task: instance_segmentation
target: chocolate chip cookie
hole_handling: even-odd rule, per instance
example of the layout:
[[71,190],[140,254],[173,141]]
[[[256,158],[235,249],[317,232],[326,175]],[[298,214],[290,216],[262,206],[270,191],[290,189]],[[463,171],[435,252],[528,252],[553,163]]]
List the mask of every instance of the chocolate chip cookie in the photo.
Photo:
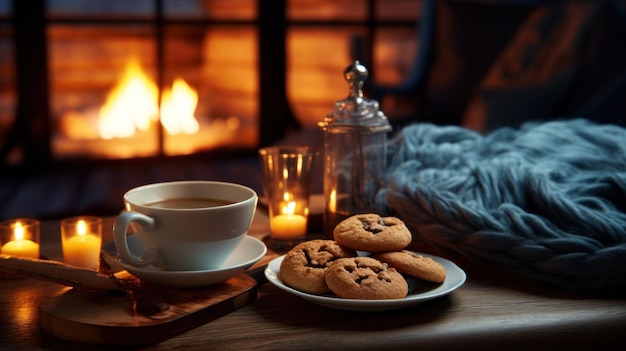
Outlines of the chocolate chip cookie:
[[353,257],[339,259],[329,264],[325,277],[326,282],[330,290],[338,296],[342,298],[367,300],[400,299],[404,298],[408,293],[408,285],[404,277],[393,268],[390,268],[385,264],[371,257]]
[[382,252],[402,250],[408,246],[412,239],[412,235],[402,220],[395,217],[382,217],[376,214],[358,214],[350,217],[337,224],[334,230],[333,235],[336,242],[340,245],[356,250],[360,250],[372,252]]
[[431,258],[427,257],[408,251],[402,250],[403,251],[378,253],[373,254],[373,257],[385,263],[394,268],[401,273],[420,279],[435,283],[443,283],[446,277],[446,273],[445,269],[442,265]]
[[297,245],[288,252],[281,263],[279,277],[284,284],[300,291],[319,295],[331,292],[325,281],[325,275],[328,265],[337,259],[356,256],[356,251],[341,246],[333,240],[323,240],[319,239],[304,242]]

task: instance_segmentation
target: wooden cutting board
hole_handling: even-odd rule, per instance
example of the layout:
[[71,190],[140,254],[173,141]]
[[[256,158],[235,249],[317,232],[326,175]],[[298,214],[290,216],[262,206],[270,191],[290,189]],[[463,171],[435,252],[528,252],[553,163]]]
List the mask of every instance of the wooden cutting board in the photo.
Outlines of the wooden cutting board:
[[43,300],[40,304],[40,324],[43,330],[60,338],[76,342],[98,345],[119,346],[143,346],[163,341],[218,318],[248,304],[256,299],[256,281],[246,274],[242,274],[218,285],[192,289],[176,289],[145,285],[126,293],[118,292],[90,292],[67,287],[57,295]]

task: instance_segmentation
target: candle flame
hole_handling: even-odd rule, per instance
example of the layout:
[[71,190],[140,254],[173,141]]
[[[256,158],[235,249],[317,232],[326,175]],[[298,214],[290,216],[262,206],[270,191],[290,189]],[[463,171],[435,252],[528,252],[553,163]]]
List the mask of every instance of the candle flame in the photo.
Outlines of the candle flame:
[[86,223],[85,220],[79,220],[77,223],[76,229],[77,231],[77,235],[81,236],[86,235],[87,229]]
[[295,212],[296,202],[294,201],[289,201],[286,206],[283,207],[282,212],[284,214],[289,215],[293,215]]
[[337,189],[333,189],[330,194],[327,206],[330,212],[336,212],[337,197],[336,190]]
[[24,234],[24,228],[21,222],[19,221],[18,220],[15,224],[14,229],[14,234],[15,240],[23,240],[25,235]]
[[298,155],[297,163],[296,167],[297,171],[297,174],[302,174],[303,168],[303,164],[304,158],[303,160],[303,155]]

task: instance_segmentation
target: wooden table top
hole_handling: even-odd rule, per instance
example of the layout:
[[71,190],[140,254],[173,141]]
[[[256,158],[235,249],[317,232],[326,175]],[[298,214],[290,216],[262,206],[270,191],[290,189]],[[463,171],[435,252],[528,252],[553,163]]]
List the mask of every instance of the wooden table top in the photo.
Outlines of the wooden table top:
[[[462,287],[446,296],[409,308],[393,311],[371,313],[340,311],[311,304],[260,279],[256,301],[227,315],[165,341],[140,349],[144,350],[271,349],[394,349],[515,349],[622,349],[626,344],[626,299],[590,299],[571,296],[553,291],[497,269],[456,261],[468,273],[468,279]],[[51,283],[29,279],[0,279],[0,349],[49,350],[53,349],[82,350],[88,346],[60,339],[40,329],[38,310],[40,300],[64,288]],[[62,259],[58,221],[42,222],[42,255],[52,259]],[[267,216],[258,210],[249,235],[261,238],[267,235],[269,228]],[[250,269],[254,272],[261,272],[264,265],[279,254],[269,251],[266,257]],[[111,240],[112,218],[104,218],[104,241]],[[263,274],[252,274],[259,278]]]

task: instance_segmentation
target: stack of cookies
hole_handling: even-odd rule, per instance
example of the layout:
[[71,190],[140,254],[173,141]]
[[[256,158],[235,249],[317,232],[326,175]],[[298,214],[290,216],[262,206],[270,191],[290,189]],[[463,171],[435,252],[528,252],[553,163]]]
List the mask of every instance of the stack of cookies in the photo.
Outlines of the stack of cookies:
[[[313,240],[301,243],[289,251],[285,256],[280,267],[280,279],[288,286],[307,293],[320,295],[333,293],[341,298],[374,300],[389,299],[402,299],[408,295],[408,284],[403,275],[409,276],[433,283],[441,284],[445,280],[446,274],[445,268],[439,263],[429,258],[404,250],[411,243],[412,235],[402,220],[394,217],[381,217],[376,214],[359,214],[348,218],[337,225],[334,230],[334,240]],[[358,256],[356,251],[368,251],[370,256]]]

